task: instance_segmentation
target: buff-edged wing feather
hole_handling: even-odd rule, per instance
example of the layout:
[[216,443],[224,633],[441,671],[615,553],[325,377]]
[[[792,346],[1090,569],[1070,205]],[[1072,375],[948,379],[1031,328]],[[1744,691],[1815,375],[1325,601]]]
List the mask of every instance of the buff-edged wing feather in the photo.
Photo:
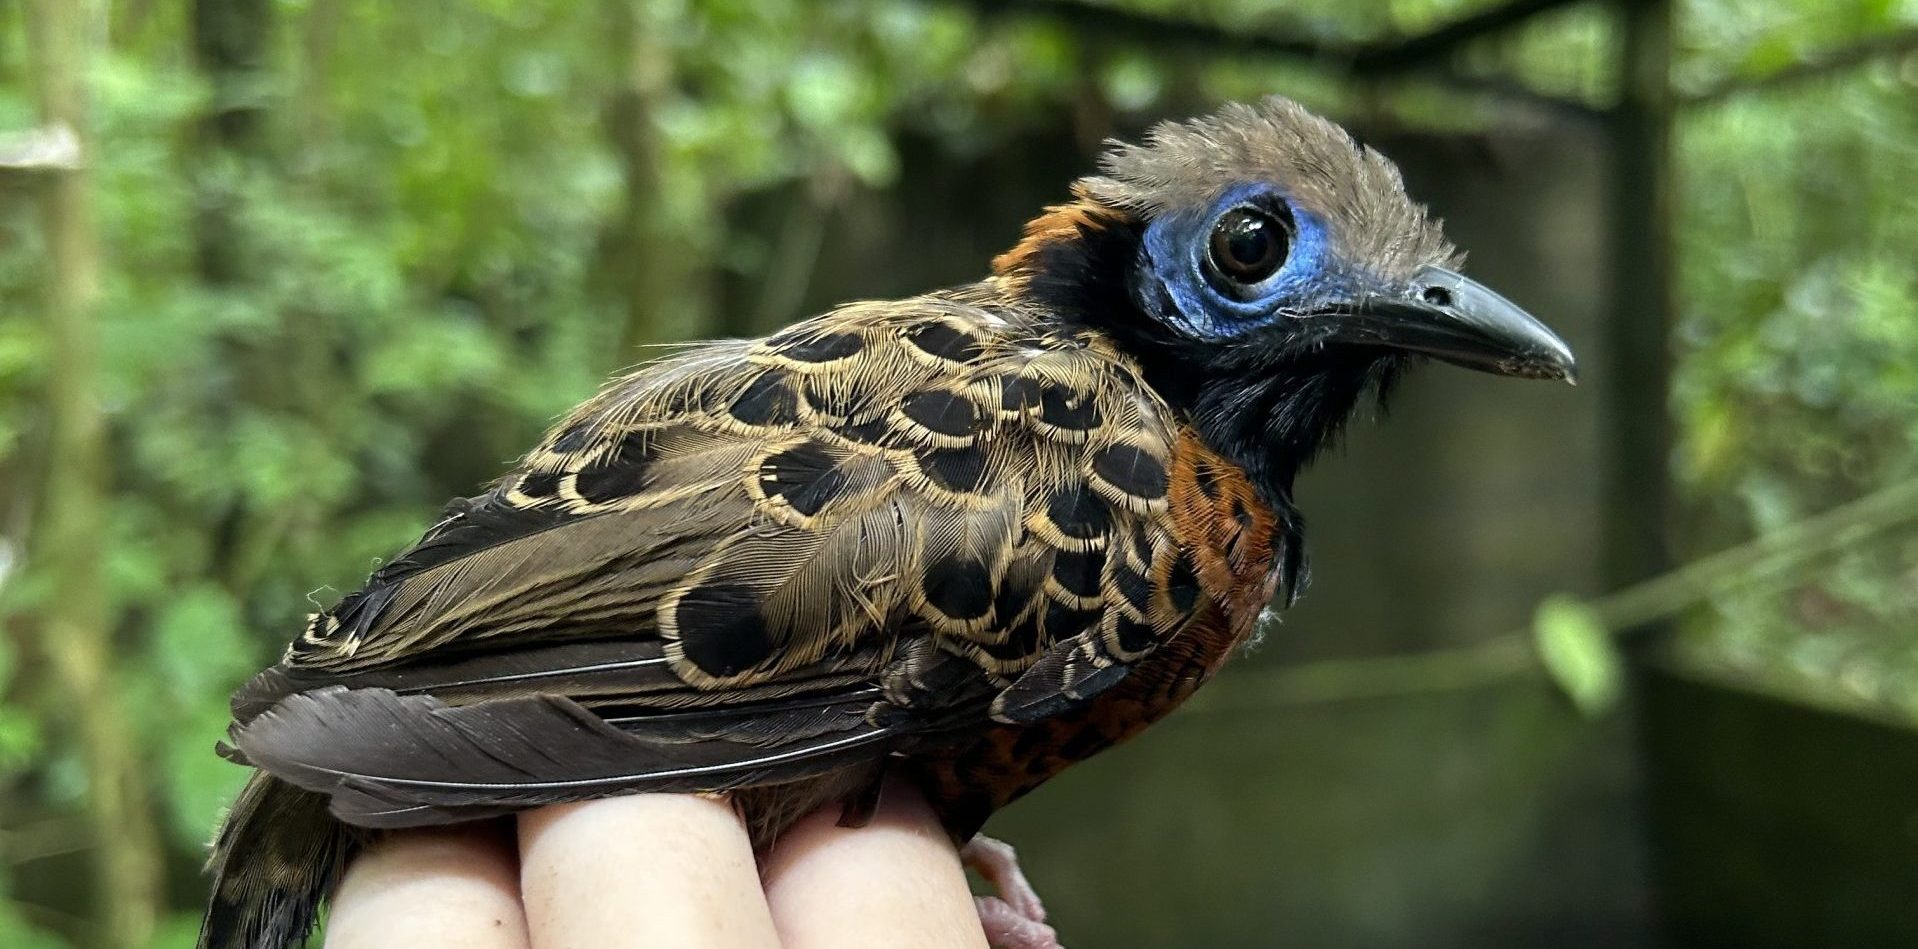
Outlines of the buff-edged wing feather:
[[623,378],[570,416],[487,494],[454,504],[427,536],[312,624],[282,662],[236,695],[235,755],[303,787],[332,794],[334,811],[352,823],[385,826],[463,819],[531,804],[633,790],[713,790],[789,781],[912,748],[966,721],[1040,719],[1088,702],[1187,622],[1196,604],[1157,600],[1140,585],[1180,552],[1167,515],[1171,436],[1166,412],[1125,359],[1097,339],[1046,328],[981,289],[896,303],[852,305],[763,341],[707,344]]

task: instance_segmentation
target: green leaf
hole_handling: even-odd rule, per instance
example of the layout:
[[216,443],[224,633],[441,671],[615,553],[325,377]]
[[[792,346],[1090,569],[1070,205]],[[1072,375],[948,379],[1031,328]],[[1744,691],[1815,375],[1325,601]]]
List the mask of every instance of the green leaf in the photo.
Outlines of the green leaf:
[[161,752],[163,782],[173,840],[182,847],[197,847],[205,842],[214,829],[217,819],[238,795],[251,772],[218,756],[213,747],[223,735],[230,716],[225,701],[214,695],[175,722],[168,735],[164,737]]
[[[31,765],[42,747],[41,732],[38,722],[27,709],[0,700],[0,778],[11,776]],[[16,670],[16,659],[10,639],[0,634],[0,694],[5,694]]]
[[148,945],[148,949],[193,949],[197,944],[202,915],[196,911],[170,913],[162,919]]
[[11,705],[0,705],[0,777],[10,777],[30,767],[38,757],[44,745],[38,721],[26,710]]
[[398,394],[426,398],[463,388],[482,386],[499,375],[506,362],[506,356],[496,339],[489,337],[477,321],[457,312],[419,317],[391,329],[386,338],[368,354],[363,381],[369,392]]
[[1610,711],[1620,697],[1623,678],[1623,660],[1605,624],[1588,604],[1570,596],[1556,595],[1543,600],[1536,613],[1534,623],[1535,645],[1546,670],[1582,713],[1594,717]]
[[63,949],[69,944],[56,935],[38,927],[23,916],[14,905],[0,898],[0,944],[15,949]]
[[188,697],[223,694],[255,666],[237,603],[229,592],[209,584],[201,584],[181,590],[164,605],[154,627],[154,656],[152,668],[171,694]]

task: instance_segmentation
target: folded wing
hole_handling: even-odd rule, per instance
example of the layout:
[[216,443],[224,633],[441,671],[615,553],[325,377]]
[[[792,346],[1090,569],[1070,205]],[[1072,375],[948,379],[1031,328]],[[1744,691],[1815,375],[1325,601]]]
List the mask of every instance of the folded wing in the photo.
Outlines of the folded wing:
[[1183,568],[1183,554],[1165,515],[1171,440],[1165,410],[1125,360],[1093,340],[1039,329],[973,291],[897,303],[852,305],[763,341],[710,343],[619,380],[564,421],[489,493],[454,504],[420,542],[375,573],[364,588],[314,619],[283,660],[236,694],[233,755],[333,799],[335,813],[362,826],[406,826],[631,790],[717,790],[794,780],[910,748],[970,721],[1030,721],[1073,708],[1112,686],[1195,612],[1193,598],[1155,592],[1151,579]]

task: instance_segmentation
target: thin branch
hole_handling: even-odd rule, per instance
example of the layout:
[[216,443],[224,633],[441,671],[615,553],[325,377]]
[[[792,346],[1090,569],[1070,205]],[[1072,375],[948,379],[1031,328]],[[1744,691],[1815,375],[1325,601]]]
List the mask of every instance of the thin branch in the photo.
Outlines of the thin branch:
[[1399,40],[1368,44],[1354,55],[1353,69],[1360,74],[1381,75],[1400,73],[1432,64],[1450,55],[1469,42],[1505,31],[1535,17],[1583,1],[1579,0],[1511,0],[1506,3],[1470,14],[1421,34]]
[[1284,37],[1249,31],[1236,31],[1188,19],[1161,16],[1108,5],[1099,5],[1073,0],[1028,0],[1019,3],[1008,0],[970,0],[970,5],[984,16],[1038,15],[1086,33],[1096,33],[1107,38],[1159,48],[1199,48],[1214,54],[1308,59],[1343,69],[1348,68],[1356,50],[1311,39]]
[[1680,95],[1680,105],[1688,107],[1713,105],[1732,97],[1748,93],[1770,91],[1837,72],[1849,70],[1882,59],[1895,59],[1918,52],[1918,28],[1871,38],[1837,50],[1812,56],[1802,61],[1760,76],[1725,78],[1704,89]]
[[[1537,109],[1543,114],[1585,122],[1602,118],[1607,111],[1575,99],[1539,92],[1509,78],[1463,74],[1441,62],[1467,42],[1493,35],[1541,15],[1570,6],[1583,0],[1514,0],[1408,38],[1351,44],[1228,29],[1217,25],[1077,0],[965,0],[966,4],[987,17],[1027,15],[1042,17],[1072,27],[1079,32],[1156,49],[1195,49],[1210,55],[1297,59],[1359,78],[1409,78],[1414,73],[1440,86]],[[1681,95],[1676,105],[1683,108],[1713,104],[1736,95],[1770,90],[1873,62],[1918,52],[1918,29],[1880,36],[1760,76],[1726,78],[1705,89]]]
[[74,817],[55,817],[35,821],[0,832],[0,851],[5,851],[0,861],[15,866],[56,856],[87,850],[97,844],[85,821]]
[[[1230,30],[1217,25],[1072,0],[1031,0],[1017,4],[1003,0],[967,0],[967,4],[986,16],[1038,16],[1066,25],[1081,33],[1158,50],[1189,49],[1210,56],[1239,56],[1260,59],[1296,59],[1362,79],[1375,74],[1403,78],[1410,69],[1392,66],[1381,71],[1366,64],[1373,62],[1397,63],[1406,46],[1421,39],[1383,42],[1361,46],[1273,35],[1269,33]],[[1542,114],[1585,121],[1602,114],[1581,101],[1540,93],[1508,80],[1463,75],[1442,67],[1420,75],[1438,85],[1536,110]],[[1556,7],[1576,0],[1518,0],[1512,7]],[[1426,53],[1413,49],[1422,65],[1431,62]],[[1471,27],[1472,36],[1484,35],[1485,25]]]
[[1188,705],[1187,713],[1218,714],[1457,691],[1495,684],[1540,668],[1528,638],[1503,636],[1466,646],[1450,647],[1408,654],[1320,660],[1302,664],[1234,673],[1194,697]]
[[1827,511],[1594,600],[1589,604],[1609,629],[1625,632],[1673,615],[1741,580],[1797,567],[1825,555],[1856,546],[1892,528],[1918,519],[1918,479],[1913,479],[1880,490]]
[[[1784,571],[1801,568],[1830,554],[1853,547],[1918,520],[1918,478],[1895,485],[1586,603],[1595,617],[1616,636],[1671,617],[1724,590]],[[1473,644],[1399,655],[1327,660],[1233,675],[1200,694],[1189,704],[1192,711],[1209,714],[1433,693],[1480,687],[1540,670],[1530,630],[1517,630]]]
[[[1526,86],[1519,80],[1506,76],[1462,73],[1448,68],[1429,74],[1430,78],[1449,90],[1468,95],[1475,95],[1521,108],[1534,110],[1539,115],[1581,123],[1605,122],[1611,114],[1609,110],[1576,99],[1541,93]],[[1409,75],[1396,78],[1410,79]]]

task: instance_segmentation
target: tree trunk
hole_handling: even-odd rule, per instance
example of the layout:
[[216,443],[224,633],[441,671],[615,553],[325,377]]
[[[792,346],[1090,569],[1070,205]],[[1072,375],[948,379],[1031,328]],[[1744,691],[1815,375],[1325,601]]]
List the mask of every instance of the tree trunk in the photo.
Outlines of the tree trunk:
[[198,160],[205,162],[198,190],[197,240],[201,273],[209,284],[235,283],[246,269],[242,258],[245,250],[237,231],[236,212],[239,199],[232,186],[239,178],[237,165],[259,146],[265,114],[258,77],[265,62],[270,8],[267,0],[194,0],[191,19],[192,43],[195,62],[207,79],[212,99],[202,122]]
[[707,329],[711,299],[712,268],[701,265],[697,228],[673,221],[664,170],[665,158],[655,125],[655,116],[672,92],[674,69],[673,51],[665,35],[673,11],[660,0],[609,0],[613,58],[623,77],[606,110],[607,133],[622,164],[626,191],[619,217],[610,225],[602,265],[624,313],[618,352],[622,365],[638,361],[644,344],[701,335]]
[[[267,79],[274,14],[272,0],[193,0],[189,22],[192,58],[210,91],[205,111],[199,116],[193,150],[196,258],[205,287],[215,293],[244,292],[259,276],[255,235],[249,233],[244,203],[250,187],[266,179],[269,166]],[[327,413],[326,383],[332,381],[326,367],[312,364],[329,349],[306,320],[287,323],[287,314],[275,314],[283,321],[281,330],[265,339],[220,338],[222,361],[237,372],[236,398],[224,410],[238,413],[259,404],[316,418]],[[266,570],[289,519],[241,499],[221,515],[209,573],[240,595]],[[332,4],[322,2],[309,9],[309,17],[330,17]],[[244,305],[260,306],[255,298]]]
[[1612,447],[1605,479],[1602,571],[1608,588],[1618,588],[1665,572],[1672,564],[1670,532],[1674,510],[1670,472],[1672,436],[1669,404],[1670,336],[1673,314],[1670,133],[1672,118],[1670,71],[1672,44],[1671,0],[1616,0],[1621,29],[1620,98],[1612,113],[1612,311],[1606,326],[1605,443]]
[[85,81],[98,8],[87,0],[36,0],[31,9],[42,122],[49,127],[66,127],[80,138],[80,159],[73,167],[50,172],[42,197],[50,280],[46,319],[50,353],[47,399],[50,432],[43,508],[30,557],[37,559],[50,587],[40,627],[51,668],[58,679],[61,715],[75,721],[88,779],[88,802],[102,941],[111,947],[141,947],[151,938],[162,897],[161,849],[130,710],[121,707],[124,692],[117,684],[112,614],[101,564],[108,494],[104,416],[99,405],[96,310],[99,291],[100,247],[94,225],[88,165]]

